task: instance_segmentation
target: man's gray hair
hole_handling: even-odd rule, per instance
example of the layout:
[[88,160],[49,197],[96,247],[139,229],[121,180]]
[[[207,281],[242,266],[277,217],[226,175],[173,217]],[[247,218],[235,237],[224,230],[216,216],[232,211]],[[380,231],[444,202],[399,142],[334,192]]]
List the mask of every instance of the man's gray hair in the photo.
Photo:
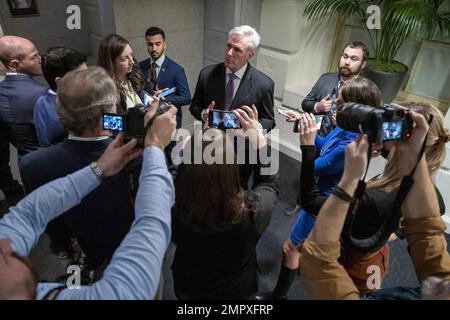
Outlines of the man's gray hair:
[[68,131],[76,135],[81,135],[87,131],[99,131],[102,127],[102,114],[115,111],[117,99],[117,89],[115,83],[105,70],[99,67],[92,67],[85,70],[75,70],[68,73],[64,76],[58,85],[58,89],[57,108],[62,126]]
[[244,37],[248,39],[248,49],[255,53],[260,44],[261,37],[260,36],[256,30],[252,27],[248,25],[243,25],[234,28],[230,31],[228,35],[228,39],[235,35],[239,36],[240,38]]

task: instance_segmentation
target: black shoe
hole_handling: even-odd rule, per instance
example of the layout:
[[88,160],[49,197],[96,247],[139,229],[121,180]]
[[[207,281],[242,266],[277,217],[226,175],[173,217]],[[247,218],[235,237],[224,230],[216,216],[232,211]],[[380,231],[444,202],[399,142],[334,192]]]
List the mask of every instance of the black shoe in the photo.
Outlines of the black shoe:
[[269,291],[271,292],[258,293],[254,296],[254,300],[288,300],[288,296],[283,296],[277,297],[279,296],[274,296],[274,292],[273,291]]
[[293,216],[297,214],[301,209],[301,205],[297,204],[296,205],[294,208],[288,209],[284,211],[285,215],[289,216]]
[[24,195],[24,191],[23,186],[16,181],[13,181],[12,183],[7,186],[2,186],[1,188],[6,197],[14,195]]

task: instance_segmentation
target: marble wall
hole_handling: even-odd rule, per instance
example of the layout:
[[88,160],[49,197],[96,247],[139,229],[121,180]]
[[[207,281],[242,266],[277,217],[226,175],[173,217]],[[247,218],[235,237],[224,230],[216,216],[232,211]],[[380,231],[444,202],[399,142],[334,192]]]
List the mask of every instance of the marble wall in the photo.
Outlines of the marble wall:
[[[16,35],[30,39],[37,47],[40,52],[43,52],[52,46],[66,46],[71,47],[85,54],[90,55],[90,45],[86,40],[88,37],[88,27],[85,19],[84,10],[84,0],[61,0],[57,1],[51,0],[39,0],[38,3],[39,15],[35,16],[21,17],[12,17],[10,11],[7,1],[0,1],[0,20],[4,34]],[[66,13],[67,8],[72,5],[78,5],[82,11],[81,20],[81,30],[69,30],[66,24],[67,20],[70,15]]]

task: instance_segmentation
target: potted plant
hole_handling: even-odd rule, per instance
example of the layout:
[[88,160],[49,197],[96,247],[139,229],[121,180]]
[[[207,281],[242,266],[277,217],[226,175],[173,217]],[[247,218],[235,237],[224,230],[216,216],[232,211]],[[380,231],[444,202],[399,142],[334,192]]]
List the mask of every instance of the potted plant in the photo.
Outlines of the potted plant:
[[[375,82],[379,87],[385,103],[390,103],[394,98],[402,85],[408,67],[394,59],[399,50],[408,39],[413,37],[422,40],[429,39],[437,33],[442,36],[450,34],[450,11],[444,11],[443,8],[446,2],[450,5],[450,0],[332,0],[312,0],[307,4],[304,13],[308,20],[328,20],[340,16],[346,17],[355,15],[360,18],[361,25],[365,27],[370,37],[374,52],[363,74]],[[366,11],[369,5],[376,5],[380,8],[381,18],[380,29],[369,30],[366,23],[369,16]]]

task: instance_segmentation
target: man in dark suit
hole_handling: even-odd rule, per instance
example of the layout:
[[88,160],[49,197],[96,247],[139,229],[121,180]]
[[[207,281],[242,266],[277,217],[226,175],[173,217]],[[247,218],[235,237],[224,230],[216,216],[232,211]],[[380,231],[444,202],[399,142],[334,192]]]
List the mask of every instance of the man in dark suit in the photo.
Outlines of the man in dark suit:
[[139,65],[144,74],[147,86],[146,91],[152,94],[162,89],[176,87],[175,93],[164,98],[178,109],[177,116],[177,128],[180,128],[182,123],[182,112],[181,107],[190,104],[191,100],[190,91],[184,69],[178,64],[165,55],[166,48],[165,35],[164,31],[158,27],[150,27],[146,32],[145,37],[150,58],[142,61]]
[[[341,55],[339,63],[339,71],[337,72],[321,74],[321,76],[312,89],[302,102],[302,107],[304,111],[316,114],[327,114],[323,121],[331,119],[330,111],[334,112],[335,101],[338,96],[338,91],[343,83],[358,76],[362,69],[366,67],[369,54],[367,47],[363,42],[353,41],[346,45]],[[323,136],[329,133],[328,123],[324,122],[322,127],[321,134]]]
[[[343,83],[352,79],[359,75],[360,71],[366,67],[369,54],[367,47],[363,42],[356,41],[352,41],[345,46],[340,58],[339,65],[339,72],[326,73],[322,75],[302,102],[302,107],[305,112],[317,114],[324,114],[325,116],[322,121],[322,125],[319,131],[319,135],[326,136],[334,128],[333,117],[335,113],[336,101],[339,95],[339,90]],[[297,200],[297,205],[292,209],[287,210],[285,213],[288,215],[293,215],[300,211],[299,197]]]
[[248,26],[240,26],[231,30],[228,35],[227,46],[223,63],[208,66],[202,69],[199,76],[194,96],[190,106],[190,110],[194,117],[202,121],[206,121],[210,110],[214,108],[225,110],[231,110],[246,105],[250,106],[254,104],[258,111],[258,117],[262,128],[268,131],[275,127],[273,94],[274,90],[274,82],[267,76],[250,65],[249,61],[255,54],[260,42],[260,37],[254,28]]
[[60,122],[56,108],[57,86],[62,77],[68,72],[77,69],[87,69],[86,62],[87,58],[83,55],[75,50],[64,47],[53,47],[48,49],[42,58],[42,68],[43,74],[49,85],[49,89],[45,95],[38,98],[35,104],[33,118],[36,129],[38,141],[43,148],[63,141],[67,134]]
[[[59,144],[48,147],[29,154],[24,157],[22,162],[21,173],[26,192],[29,193],[48,182],[72,173],[84,167],[97,160],[112,140],[109,131],[102,130],[102,114],[116,111],[117,92],[115,84],[102,68],[92,68],[87,70],[77,70],[67,73],[58,85],[58,96],[59,106],[58,111],[62,125],[69,134],[68,138]],[[83,199],[78,205],[50,223],[47,228],[47,232],[51,238],[53,250],[62,258],[67,257],[71,250],[70,236],[76,237],[86,255],[88,265],[94,268],[98,267],[106,260],[110,259],[128,231],[134,218],[133,197],[136,188],[135,183],[139,180],[141,158],[135,160],[116,175],[105,181],[94,191]]]
[[12,36],[5,36],[0,38],[0,59],[7,70],[6,78],[0,84],[0,142],[2,151],[0,154],[0,188],[8,195],[10,188],[12,191],[21,189],[17,182],[12,179],[11,172],[9,166],[9,145],[6,141],[10,142],[17,148],[19,161],[26,153],[39,149],[33,119],[33,113],[34,105],[38,97],[42,96],[45,92],[47,88],[38,84],[33,77],[41,74],[41,59],[37,50],[34,44],[28,40],[20,37]]

